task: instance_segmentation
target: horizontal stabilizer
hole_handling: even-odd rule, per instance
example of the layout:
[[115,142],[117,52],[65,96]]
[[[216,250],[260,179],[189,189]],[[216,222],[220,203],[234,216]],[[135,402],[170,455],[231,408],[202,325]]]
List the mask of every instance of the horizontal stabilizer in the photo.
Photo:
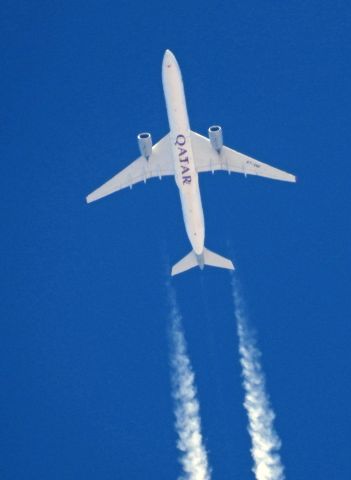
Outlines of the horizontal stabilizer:
[[173,266],[171,274],[173,276],[183,272],[192,268],[196,266],[198,266],[198,261],[194,251],[192,251],[188,254],[177,263]]
[[234,266],[231,260],[225,258],[211,251],[204,247],[203,253],[197,256],[193,250],[177,263],[173,266],[171,274],[173,276],[188,270],[194,267],[199,266],[201,270],[205,265],[227,269],[234,270]]
[[204,264],[207,265],[215,267],[227,269],[232,270],[234,270],[234,266],[231,260],[225,258],[211,251],[206,248],[204,248]]

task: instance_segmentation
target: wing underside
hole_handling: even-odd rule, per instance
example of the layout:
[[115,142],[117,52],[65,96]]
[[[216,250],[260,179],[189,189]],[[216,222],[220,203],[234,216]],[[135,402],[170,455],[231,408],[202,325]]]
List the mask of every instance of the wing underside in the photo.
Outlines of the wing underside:
[[172,156],[169,134],[168,134],[152,147],[152,154],[148,160],[143,157],[139,157],[133,162],[105,183],[86,197],[87,202],[90,203],[127,187],[131,187],[135,184],[154,177],[160,177],[170,175],[174,175],[174,164]]
[[195,159],[196,169],[199,172],[206,172],[220,170],[231,172],[241,173],[245,175],[255,175],[282,181],[292,182],[296,182],[296,177],[293,175],[252,158],[225,146],[224,145],[219,153],[213,148],[209,139],[195,132],[191,132],[191,141]]
[[[264,163],[227,147],[224,145],[219,153],[213,148],[208,138],[191,131],[191,139],[195,160],[195,164],[197,172],[207,172],[221,170],[232,172],[241,173],[245,175],[255,175],[282,181],[292,182],[296,182],[296,177],[293,175]],[[152,154],[148,160],[141,156],[97,189],[88,195],[86,199],[88,203],[95,201],[127,187],[131,187],[135,184],[149,179],[155,177],[160,177],[170,175],[174,175],[174,165],[171,148],[169,134],[168,134],[152,147]]]

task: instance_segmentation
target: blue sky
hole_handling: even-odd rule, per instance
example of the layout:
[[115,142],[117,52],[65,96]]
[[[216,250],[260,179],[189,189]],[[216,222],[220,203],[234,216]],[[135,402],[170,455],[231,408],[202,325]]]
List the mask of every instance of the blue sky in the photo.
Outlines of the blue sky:
[[[276,428],[283,443],[281,452],[288,479],[343,479],[351,477],[350,459],[350,211],[350,8],[347,1],[249,2],[134,2],[118,1],[34,2],[4,1],[1,7],[1,183],[3,231],[0,240],[2,254],[1,377],[1,477],[6,480],[29,479],[105,479],[176,478],[180,472],[170,390],[167,332],[166,262],[174,263],[189,251],[176,187],[172,179],[154,180],[87,206],[83,197],[138,156],[136,134],[148,130],[156,141],[168,131],[161,81],[161,60],[166,47],[174,51],[182,70],[192,129],[204,134],[210,124],[221,124],[227,145],[299,176],[296,185],[220,173],[202,175],[200,181],[206,224],[206,246],[225,255],[231,255],[237,267],[252,324],[256,328],[272,404],[277,415]],[[196,375],[205,441],[214,479],[251,479],[250,439],[247,432],[229,277],[226,272],[207,268],[203,273],[194,270],[174,280],[190,355]]]

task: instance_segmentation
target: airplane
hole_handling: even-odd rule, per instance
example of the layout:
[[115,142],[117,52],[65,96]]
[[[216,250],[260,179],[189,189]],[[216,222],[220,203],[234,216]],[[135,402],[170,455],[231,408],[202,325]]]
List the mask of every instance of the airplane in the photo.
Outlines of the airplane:
[[203,269],[205,265],[234,270],[234,266],[231,261],[207,249],[204,244],[205,232],[204,217],[199,186],[198,173],[221,170],[249,175],[256,175],[268,178],[290,182],[296,182],[295,176],[252,158],[223,145],[223,135],[221,126],[215,125],[208,127],[208,139],[190,129],[183,84],[180,68],[174,54],[169,50],[165,50],[162,65],[162,79],[169,124],[170,132],[153,146],[151,134],[147,132],[136,135],[141,156],[85,198],[88,203],[92,202],[127,187],[131,188],[135,184],[153,177],[174,176],[179,191],[186,233],[192,247],[191,252],[172,267],[171,275],[173,276],[197,266]]

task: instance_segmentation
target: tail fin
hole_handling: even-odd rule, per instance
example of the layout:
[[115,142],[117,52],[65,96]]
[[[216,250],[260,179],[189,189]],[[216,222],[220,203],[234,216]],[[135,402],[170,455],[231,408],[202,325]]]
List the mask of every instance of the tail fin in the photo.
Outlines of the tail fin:
[[194,267],[198,266],[202,269],[204,265],[206,265],[233,270],[234,270],[234,266],[231,260],[225,258],[205,248],[204,249],[202,255],[196,255],[193,250],[177,263],[173,266],[171,274],[173,276],[188,270]]

